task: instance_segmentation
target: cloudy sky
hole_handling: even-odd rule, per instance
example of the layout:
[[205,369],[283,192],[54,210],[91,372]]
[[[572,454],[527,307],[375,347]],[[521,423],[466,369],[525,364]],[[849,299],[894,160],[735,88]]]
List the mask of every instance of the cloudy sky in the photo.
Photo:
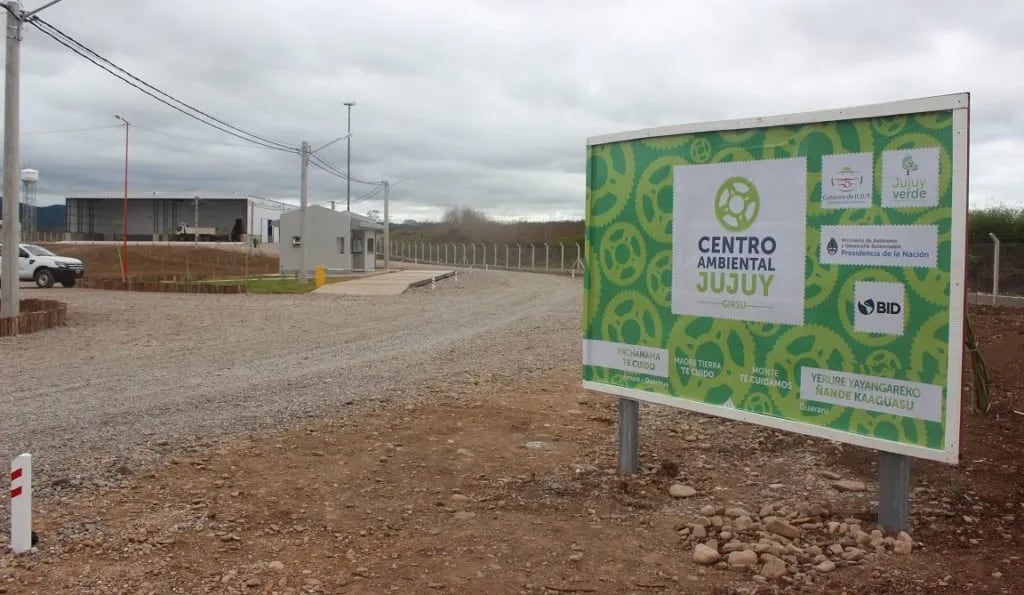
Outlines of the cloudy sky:
[[[355,2],[332,0],[66,0],[40,14],[45,20],[146,81],[231,124],[293,146],[306,139],[315,147],[346,133],[345,101],[353,101],[352,173],[361,179],[402,181],[392,191],[394,218],[436,218],[451,205],[472,206],[499,217],[559,218],[583,216],[585,138],[645,127],[815,110],[965,91],[972,92],[971,203],[1024,205],[1018,170],[1024,159],[1024,35],[1024,1],[831,1],[818,0],[633,2],[625,0],[456,0]],[[27,26],[22,51],[22,166],[40,169],[39,203],[49,205],[76,191],[117,190],[123,184],[124,132],[112,115],[121,114],[131,121],[130,182],[132,190],[213,190],[285,198],[298,197],[298,156],[250,146],[163,106]],[[310,203],[345,199],[345,182],[313,168],[310,180]],[[319,155],[344,170],[346,146],[340,141]],[[352,207],[361,213],[382,206],[373,198]],[[353,183],[353,200],[373,189]],[[44,0],[26,0],[28,10]]]

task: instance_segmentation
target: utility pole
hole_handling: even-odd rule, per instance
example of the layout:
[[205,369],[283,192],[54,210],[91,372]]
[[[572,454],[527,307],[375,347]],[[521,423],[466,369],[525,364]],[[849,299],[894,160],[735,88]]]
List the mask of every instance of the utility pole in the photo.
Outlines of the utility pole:
[[3,199],[2,260],[0,274],[0,318],[11,318],[12,332],[18,334],[18,318],[20,311],[20,296],[18,283],[19,247],[21,236],[19,213],[19,190],[18,186],[19,152],[20,45],[22,22],[22,5],[16,0],[7,3],[5,91],[3,181],[2,185]]
[[20,132],[20,48],[22,24],[36,13],[62,0],[52,0],[35,10],[27,13],[22,10],[22,4],[17,0],[11,0],[3,4],[7,11],[5,70],[5,90],[3,156],[3,179],[2,183],[4,222],[0,240],[3,246],[0,253],[0,319],[11,318],[11,331],[18,335],[17,319],[20,313],[20,297],[18,283],[18,257],[21,234],[19,215],[19,183],[18,176],[20,160],[19,154]]
[[125,127],[125,162],[123,210],[122,218],[123,222],[122,255],[121,261],[122,277],[122,281],[126,283],[127,277],[127,249],[128,227],[128,181],[129,133],[130,123],[123,117],[115,114],[115,118],[124,123]]
[[195,196],[194,201],[194,247],[197,247],[198,243],[199,233],[199,229],[198,225],[199,219],[199,196]]
[[332,200],[330,201],[331,205],[331,209],[332,211],[336,210],[335,207],[335,202],[337,201]]
[[308,282],[307,260],[308,248],[308,238],[306,237],[307,217],[308,217],[307,204],[308,170],[310,151],[310,146],[308,142],[303,141],[301,147],[301,171],[300,194],[300,267],[299,278],[302,285]]
[[390,253],[389,230],[389,191],[390,185],[388,180],[383,181],[384,187],[384,270],[389,270]]
[[347,157],[346,180],[347,184],[346,201],[346,211],[350,211],[351,201],[351,113],[352,109],[356,104],[350,101],[344,104],[348,109],[347,145]]

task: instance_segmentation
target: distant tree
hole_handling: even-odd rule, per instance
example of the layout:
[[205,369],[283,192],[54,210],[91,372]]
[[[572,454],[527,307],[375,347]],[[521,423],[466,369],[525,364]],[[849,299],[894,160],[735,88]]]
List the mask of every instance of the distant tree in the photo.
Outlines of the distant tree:
[[380,211],[375,209],[367,212],[366,215],[367,217],[375,222],[380,222]]
[[481,211],[468,207],[449,207],[445,212],[442,218],[443,222],[451,224],[476,224],[485,223],[490,221],[489,217]]
[[406,219],[401,223],[404,225],[417,225],[418,221],[414,219]]

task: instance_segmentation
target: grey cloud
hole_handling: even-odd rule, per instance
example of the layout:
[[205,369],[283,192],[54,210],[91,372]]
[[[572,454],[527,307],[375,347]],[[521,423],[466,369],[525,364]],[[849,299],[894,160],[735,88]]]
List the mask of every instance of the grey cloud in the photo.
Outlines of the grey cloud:
[[[345,100],[354,100],[352,170],[357,177],[372,180],[416,177],[393,188],[396,218],[438,216],[446,206],[464,204],[505,216],[541,216],[556,211],[582,217],[586,137],[645,127],[823,109],[968,90],[973,92],[973,192],[978,200],[1016,200],[1011,164],[1024,158],[1024,118],[1019,113],[1024,47],[1018,33],[1024,21],[1021,2],[992,2],[984,9],[961,2],[822,2],[807,0],[732,2],[518,2],[437,0],[429,3],[237,0],[157,2],[112,0],[65,1],[42,13],[42,17],[150,82],[238,126],[291,144],[306,139],[317,146],[345,133]],[[230,144],[241,141],[205,127],[153,101],[29,28],[23,48],[23,130],[27,132],[118,124],[111,115],[123,112],[134,124],[167,133]],[[206,144],[135,130],[131,134],[130,184],[137,189],[170,190],[196,187],[293,199],[298,193],[298,156],[273,151]],[[71,191],[119,189],[123,174],[123,129],[114,128],[80,133],[24,135],[22,155],[42,172],[40,199],[52,201]],[[309,191],[312,202],[344,198],[345,182],[313,169]],[[344,142],[321,153],[338,167],[345,168]],[[377,199],[359,204],[359,209],[382,208]],[[370,188],[353,184],[353,196],[362,196]]]

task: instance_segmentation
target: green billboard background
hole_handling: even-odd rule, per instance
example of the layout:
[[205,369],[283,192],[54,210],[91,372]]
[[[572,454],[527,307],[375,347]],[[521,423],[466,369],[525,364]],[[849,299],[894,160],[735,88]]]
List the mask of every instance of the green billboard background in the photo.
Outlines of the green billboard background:
[[[719,406],[837,431],[835,435],[852,434],[940,451],[946,449],[947,406],[953,206],[953,110],[819,123],[673,135],[589,145],[587,171],[584,339],[668,350],[668,377],[584,364],[583,380],[711,406]],[[784,159],[806,157],[806,245],[803,325],[792,325],[673,314],[672,310],[674,167],[685,165]],[[803,366],[942,386],[942,419],[933,421],[828,403],[808,404],[799,397],[800,371]],[[823,264],[819,259],[822,225],[935,225],[938,232],[937,267],[856,266]],[[883,152],[924,148],[939,149],[938,206],[918,208],[881,207]],[[870,153],[873,164],[870,208],[823,208],[822,156]],[[906,287],[903,336],[861,332],[854,329],[853,288],[858,281],[902,283]],[[697,360],[722,364],[712,375],[687,374],[676,362]],[[743,377],[756,367],[776,371],[776,386],[752,385]]]

